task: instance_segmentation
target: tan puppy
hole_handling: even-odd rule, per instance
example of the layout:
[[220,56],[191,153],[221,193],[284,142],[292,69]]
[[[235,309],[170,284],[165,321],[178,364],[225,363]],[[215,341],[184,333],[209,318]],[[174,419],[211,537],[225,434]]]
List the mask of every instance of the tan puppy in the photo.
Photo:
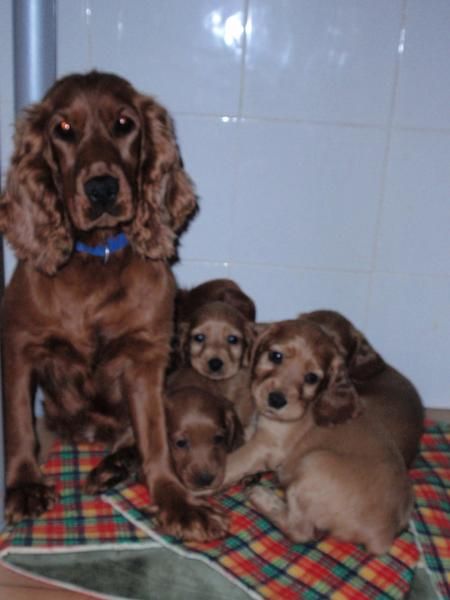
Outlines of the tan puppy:
[[247,443],[228,457],[225,486],[261,471],[274,470],[285,493],[285,500],[260,487],[254,488],[249,497],[254,506],[295,542],[311,541],[318,532],[327,532],[332,536],[348,541],[364,544],[369,552],[380,553],[387,551],[396,535],[408,522],[412,504],[412,494],[404,462],[397,446],[379,420],[372,414],[370,401],[358,395],[350,380],[344,357],[331,338],[315,323],[306,319],[275,323],[260,336],[255,352],[252,391],[258,415],[255,433]]

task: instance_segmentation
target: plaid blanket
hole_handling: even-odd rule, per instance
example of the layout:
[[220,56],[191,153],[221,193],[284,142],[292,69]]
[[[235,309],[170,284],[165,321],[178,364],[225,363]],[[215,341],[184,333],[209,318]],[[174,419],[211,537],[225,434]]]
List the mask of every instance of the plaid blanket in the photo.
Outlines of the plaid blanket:
[[[101,446],[74,446],[57,444],[44,468],[48,478],[55,484],[61,499],[51,511],[34,520],[27,519],[0,535],[0,555],[15,551],[30,552],[49,549],[65,551],[109,544],[121,547],[142,546],[153,540],[181,554],[205,561],[256,598],[304,599],[313,600],[321,598],[350,599],[403,598],[407,594],[421,553],[436,586],[443,598],[450,597],[450,511],[449,500],[450,478],[450,426],[430,424],[423,438],[420,455],[411,473],[416,495],[416,508],[410,530],[399,535],[388,554],[375,557],[364,552],[360,547],[328,538],[316,543],[293,544],[265,519],[251,509],[240,486],[236,486],[215,500],[231,511],[231,531],[225,539],[202,544],[185,544],[156,532],[153,521],[141,511],[150,502],[144,486],[136,484],[112,490],[101,499],[81,494],[81,485],[86,474],[105,454]],[[273,481],[266,477],[261,484],[272,487]]]

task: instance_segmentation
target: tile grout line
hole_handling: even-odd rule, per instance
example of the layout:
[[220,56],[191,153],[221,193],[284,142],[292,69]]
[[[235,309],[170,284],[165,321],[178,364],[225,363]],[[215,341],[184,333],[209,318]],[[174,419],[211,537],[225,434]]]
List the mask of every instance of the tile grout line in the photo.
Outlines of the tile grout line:
[[371,260],[370,265],[368,286],[364,319],[364,327],[368,327],[370,307],[372,303],[372,298],[374,283],[375,270],[379,248],[379,239],[383,214],[386,200],[387,178],[391,153],[391,144],[393,132],[393,123],[399,83],[401,58],[404,51],[407,16],[407,4],[408,0],[402,0],[400,24],[400,33],[397,46],[393,81],[390,102],[388,118],[386,125],[386,130],[385,147],[382,165],[381,184],[379,192],[379,199],[377,210]]

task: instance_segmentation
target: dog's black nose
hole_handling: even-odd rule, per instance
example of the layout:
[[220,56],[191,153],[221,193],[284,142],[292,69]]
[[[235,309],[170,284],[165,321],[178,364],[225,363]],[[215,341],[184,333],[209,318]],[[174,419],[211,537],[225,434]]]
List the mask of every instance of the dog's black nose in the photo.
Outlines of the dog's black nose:
[[269,394],[268,398],[268,402],[269,406],[276,409],[280,409],[286,405],[287,401],[285,397],[282,393],[274,391]]
[[201,472],[196,476],[195,481],[196,485],[199,487],[206,487],[210,486],[213,481],[215,477],[214,475],[210,473],[205,471],[206,472]]
[[108,211],[115,203],[119,189],[119,183],[117,178],[107,175],[103,176],[99,176],[89,179],[84,185],[85,192],[92,205],[103,212]]
[[213,358],[208,361],[208,363],[209,369],[214,372],[215,372],[219,371],[222,367],[223,365],[223,361],[219,358]]

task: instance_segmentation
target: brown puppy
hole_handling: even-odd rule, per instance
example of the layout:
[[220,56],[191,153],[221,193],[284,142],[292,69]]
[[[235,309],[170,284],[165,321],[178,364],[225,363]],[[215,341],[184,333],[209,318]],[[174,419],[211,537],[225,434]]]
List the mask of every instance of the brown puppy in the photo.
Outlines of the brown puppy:
[[410,381],[390,365],[388,365],[369,343],[363,334],[354,327],[352,323],[339,313],[328,310],[318,310],[300,316],[316,323],[331,337],[345,359],[349,376],[359,395],[365,398],[370,405],[370,414],[381,422],[397,445],[404,458],[406,465],[410,466],[418,451],[420,439],[423,431],[424,412],[421,400],[416,390]]
[[166,408],[167,430],[173,467],[179,479],[187,489],[196,492],[206,489],[218,490],[223,483],[227,453],[237,448],[243,441],[243,431],[232,404],[222,396],[214,395],[203,389],[192,387],[184,387],[168,392],[166,396]]
[[5,294],[2,319],[6,453],[6,517],[9,522],[36,516],[52,506],[56,498],[53,488],[45,482],[37,461],[32,406],[36,384],[44,388],[46,422],[53,431],[72,440],[102,440],[114,445],[131,423],[142,460],[145,481],[156,504],[160,507],[159,520],[166,531],[179,537],[202,540],[224,534],[226,523],[210,506],[189,495],[171,471],[164,423],[163,384],[172,336],[175,283],[168,262],[175,254],[175,238],[197,206],[192,182],[184,170],[170,114],[152,98],[138,93],[127,81],[112,74],[95,72],[67,76],[54,84],[42,101],[26,110],[18,121],[13,155],[5,189],[0,202],[0,228],[16,252],[19,262]]
[[225,486],[260,471],[274,470],[286,494],[284,500],[259,486],[249,494],[253,505],[295,542],[311,541],[317,531],[325,531],[337,538],[365,545],[369,552],[380,553],[387,551],[397,533],[407,524],[412,506],[412,494],[404,462],[397,446],[379,420],[372,414],[370,402],[358,395],[350,380],[344,357],[331,338],[315,323],[306,319],[275,323],[260,337],[255,352],[252,390],[258,414],[255,432],[249,441],[228,457],[225,481]]
[[181,333],[181,352],[183,368],[179,369],[170,375],[169,381],[194,385],[225,397],[232,402],[243,425],[248,426],[253,410],[250,393],[249,366],[250,355],[254,337],[254,324],[250,322],[233,306],[218,301],[203,305],[194,312],[189,321],[185,323]]
[[219,301],[234,307],[249,321],[255,321],[256,315],[256,308],[252,299],[246,294],[242,290],[234,281],[226,278],[221,278],[207,281],[191,289],[178,289],[176,297],[176,311],[177,321],[182,322],[188,321],[197,309],[206,304]]
[[[243,429],[231,403],[223,397],[193,386],[182,386],[167,390],[165,396],[166,427],[172,465],[179,480],[186,488],[197,495],[206,488],[215,491],[219,489],[223,483],[227,453],[239,447],[243,442]],[[86,486],[88,493],[93,480],[97,491],[105,491],[115,485],[137,475],[142,480],[141,465],[131,429],[126,445],[108,456],[100,471],[94,469],[90,475]]]

